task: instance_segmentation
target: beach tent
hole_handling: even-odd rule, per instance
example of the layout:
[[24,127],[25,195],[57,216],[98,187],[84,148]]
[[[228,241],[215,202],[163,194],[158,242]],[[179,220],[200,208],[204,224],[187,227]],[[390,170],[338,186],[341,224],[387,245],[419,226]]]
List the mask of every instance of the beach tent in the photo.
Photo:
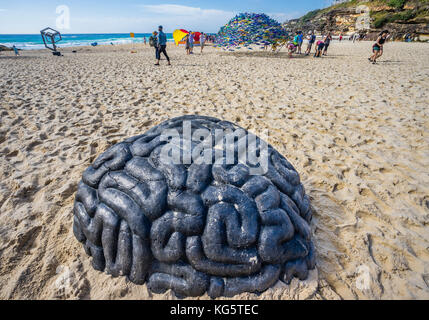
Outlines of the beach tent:
[[[176,46],[182,45],[186,45],[185,39],[184,41],[185,36],[189,34],[189,31],[188,31],[184,29],[178,29],[173,32],[173,38],[175,42]],[[192,33],[194,36],[194,46],[196,45],[200,45],[200,41],[201,33],[199,32],[192,32]]]

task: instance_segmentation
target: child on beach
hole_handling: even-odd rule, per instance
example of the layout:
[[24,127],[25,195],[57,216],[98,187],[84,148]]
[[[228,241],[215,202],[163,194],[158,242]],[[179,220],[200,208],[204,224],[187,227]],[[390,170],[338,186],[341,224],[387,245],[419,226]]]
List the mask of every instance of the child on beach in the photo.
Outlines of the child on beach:
[[325,45],[325,44],[322,40],[318,40],[320,41],[317,41],[316,46],[316,50],[314,56],[315,57],[321,57],[323,49],[324,49]]
[[380,33],[375,43],[372,48],[373,50],[373,54],[369,59],[369,61],[376,65],[376,60],[382,56],[383,52],[383,48],[384,44],[387,40],[389,35],[389,31],[388,30],[384,30],[384,31]]

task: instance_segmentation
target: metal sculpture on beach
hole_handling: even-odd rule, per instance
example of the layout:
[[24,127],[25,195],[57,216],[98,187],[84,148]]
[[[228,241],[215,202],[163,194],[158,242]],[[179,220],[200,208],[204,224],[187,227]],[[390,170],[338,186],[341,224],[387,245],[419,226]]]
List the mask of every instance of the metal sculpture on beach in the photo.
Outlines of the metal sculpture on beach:
[[62,40],[62,36],[61,36],[60,32],[57,31],[49,27],[40,31],[45,47],[50,50],[53,51],[53,55],[59,56],[62,54],[57,50],[57,46],[56,43],[57,43]]
[[[290,163],[270,145],[256,137],[253,149],[260,158],[263,151],[267,158],[265,170],[258,174],[252,174],[255,162],[238,161],[239,143],[245,140],[250,149],[249,133],[235,124],[214,118],[194,115],[175,118],[162,123],[143,134],[114,145],[96,159],[84,172],[75,197],[73,230],[76,238],[82,243],[87,254],[91,256],[93,267],[115,277],[123,275],[136,284],[145,284],[153,293],[162,293],[170,289],[179,297],[208,295],[213,298],[223,296],[230,297],[245,292],[262,293],[280,280],[289,283],[295,277],[304,280],[315,266],[315,251],[311,237],[310,223],[312,215],[309,200],[300,181],[299,175]],[[201,159],[212,159],[216,151],[223,155],[230,149],[234,155],[232,162],[219,161],[207,162]],[[165,160],[164,154],[170,155],[177,151],[179,155],[192,154],[192,158],[180,163]],[[220,140],[212,139],[219,136],[219,132],[238,133],[234,140],[221,136]],[[210,142],[201,150],[201,141]],[[165,154],[168,145],[175,147]]]

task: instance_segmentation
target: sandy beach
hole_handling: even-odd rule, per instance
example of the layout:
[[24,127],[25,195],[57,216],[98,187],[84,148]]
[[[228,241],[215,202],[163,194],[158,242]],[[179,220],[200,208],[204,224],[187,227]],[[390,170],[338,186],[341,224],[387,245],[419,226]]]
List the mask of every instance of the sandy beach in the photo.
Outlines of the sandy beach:
[[290,161],[300,174],[314,212],[312,226],[317,255],[317,270],[304,282],[294,280],[290,286],[280,283],[261,295],[243,294],[236,299],[429,299],[429,66],[428,43],[387,43],[384,55],[376,66],[367,61],[372,43],[335,42],[330,45],[328,57],[318,58],[299,56],[289,60],[285,51],[278,54],[245,51],[225,52],[208,46],[203,54],[185,55],[185,48],[167,47],[174,66],[168,67],[164,59],[159,67],[154,66],[154,50],[141,44],[117,46],[69,48],[62,50],[64,57],[54,57],[49,51],[23,51],[17,59],[8,52],[0,55],[0,299],[176,299],[171,292],[161,295],[150,294],[145,286],[134,285],[123,277],[113,278],[92,268],[89,258],[73,235],[72,224],[74,194],[83,172],[95,158],[113,144],[142,133],[166,119],[186,114],[208,115],[234,122],[255,134],[268,130],[270,143]]

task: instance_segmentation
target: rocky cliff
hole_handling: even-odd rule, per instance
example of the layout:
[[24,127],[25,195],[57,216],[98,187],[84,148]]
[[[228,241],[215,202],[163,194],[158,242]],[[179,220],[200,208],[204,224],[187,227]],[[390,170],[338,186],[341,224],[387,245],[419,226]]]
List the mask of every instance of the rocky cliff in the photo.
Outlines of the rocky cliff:
[[401,39],[404,35],[409,34],[416,40],[425,41],[429,40],[429,0],[384,0],[364,1],[353,0],[340,3],[324,9],[316,10],[310,12],[298,19],[288,21],[283,25],[290,31],[304,30],[302,31],[313,30],[320,32],[332,31],[336,34],[342,33],[348,35],[356,33],[365,34],[368,38],[372,38],[382,30],[387,29],[391,31],[394,39]]

